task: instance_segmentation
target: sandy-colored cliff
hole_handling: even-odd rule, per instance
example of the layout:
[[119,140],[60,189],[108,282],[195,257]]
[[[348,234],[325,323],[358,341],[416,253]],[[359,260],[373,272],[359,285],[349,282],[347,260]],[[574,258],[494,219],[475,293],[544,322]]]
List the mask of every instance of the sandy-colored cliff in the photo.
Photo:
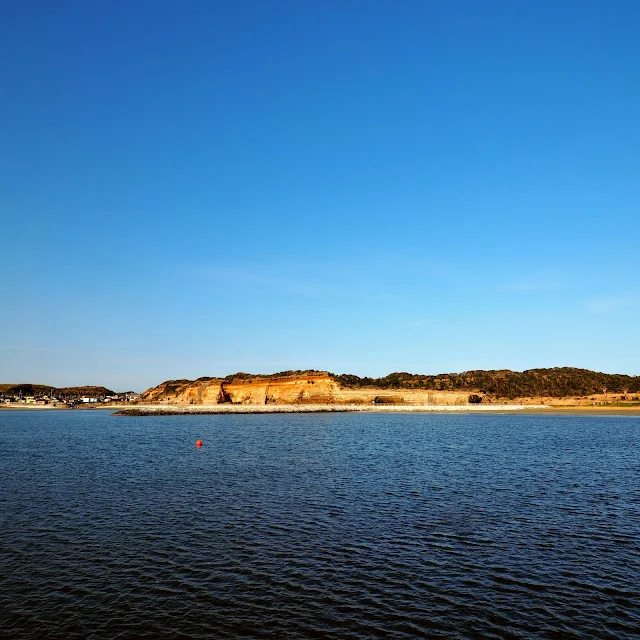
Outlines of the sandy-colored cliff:
[[148,390],[142,394],[142,402],[153,404],[198,405],[239,404],[262,405],[269,404],[360,404],[457,405],[466,405],[469,401],[469,392],[439,391],[431,391],[410,389],[394,390],[369,388],[363,389],[344,389],[327,373],[308,374],[277,377],[246,377],[229,380],[216,378],[210,379],[168,381]]
[[458,374],[439,374],[435,376],[422,376],[406,373],[394,373],[382,378],[376,379],[314,371],[292,371],[269,375],[236,374],[225,378],[201,378],[197,380],[174,380],[165,382],[145,392],[142,397],[142,403],[180,406],[247,405],[408,405],[457,406],[475,404],[510,404],[600,407],[607,406],[640,407],[640,378],[618,374],[607,374],[572,368],[533,369],[521,373],[504,370],[494,371],[475,371]]

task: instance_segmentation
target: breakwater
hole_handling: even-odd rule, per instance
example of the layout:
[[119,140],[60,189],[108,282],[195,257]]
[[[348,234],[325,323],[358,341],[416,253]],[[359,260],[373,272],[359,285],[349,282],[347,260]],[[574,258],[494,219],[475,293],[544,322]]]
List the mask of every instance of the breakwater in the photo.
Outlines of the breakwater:
[[358,412],[378,413],[431,412],[509,412],[536,409],[549,409],[546,405],[495,404],[491,405],[372,405],[350,404],[339,405],[321,404],[261,405],[241,404],[243,405],[224,404],[207,406],[199,405],[184,406],[176,405],[139,405],[115,411],[114,415],[121,416],[203,415],[256,414],[309,413],[335,413]]

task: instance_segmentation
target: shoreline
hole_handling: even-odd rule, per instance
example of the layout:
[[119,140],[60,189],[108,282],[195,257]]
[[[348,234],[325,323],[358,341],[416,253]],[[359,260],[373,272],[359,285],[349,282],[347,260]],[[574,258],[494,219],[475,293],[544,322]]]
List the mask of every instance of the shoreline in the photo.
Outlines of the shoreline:
[[558,415],[619,415],[640,416],[640,406],[524,404],[452,405],[412,405],[310,404],[235,405],[231,404],[211,405],[152,405],[139,404],[134,406],[125,405],[77,406],[73,408],[67,406],[35,405],[0,405],[0,410],[13,411],[111,411],[113,416],[151,416],[196,415],[271,414],[296,413],[457,413],[540,413]]
[[248,404],[238,405],[221,404],[223,405],[190,405],[186,406],[172,405],[142,405],[135,407],[128,407],[117,411],[112,415],[121,416],[157,416],[180,415],[219,415],[244,414],[318,413],[396,413],[457,412],[474,413],[523,411],[529,409],[544,411],[549,408],[545,405],[463,405],[350,405],[346,404],[302,405],[252,405]]

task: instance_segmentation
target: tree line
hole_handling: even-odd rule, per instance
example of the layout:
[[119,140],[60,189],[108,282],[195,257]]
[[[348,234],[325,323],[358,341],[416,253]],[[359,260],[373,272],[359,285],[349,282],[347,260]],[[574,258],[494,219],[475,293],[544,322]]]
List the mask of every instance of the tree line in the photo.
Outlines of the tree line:
[[396,372],[380,378],[362,377],[350,374],[335,375],[331,373],[332,378],[343,387],[352,388],[406,389],[480,392],[485,394],[512,399],[519,397],[540,396],[558,397],[573,396],[585,396],[603,393],[640,393],[640,376],[631,376],[620,374],[609,374],[571,367],[543,368],[519,372],[508,370],[473,371],[432,375],[413,374],[404,372]]
[[10,384],[0,385],[0,392],[7,396],[46,396],[67,397],[90,396],[95,397],[111,395],[115,395],[115,392],[102,386],[82,386],[59,388],[46,385],[25,383],[21,384]]

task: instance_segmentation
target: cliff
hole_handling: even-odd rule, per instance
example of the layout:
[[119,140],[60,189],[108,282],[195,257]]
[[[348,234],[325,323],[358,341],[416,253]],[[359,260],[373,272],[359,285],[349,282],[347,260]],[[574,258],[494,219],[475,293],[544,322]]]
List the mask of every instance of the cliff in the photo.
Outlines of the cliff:
[[568,399],[573,404],[598,404],[614,402],[639,402],[640,376],[608,374],[573,368],[551,368],[516,372],[508,370],[484,371],[430,375],[393,373],[383,378],[362,378],[352,375],[338,375],[314,370],[300,371],[288,371],[270,375],[256,375],[239,373],[222,378],[201,378],[197,380],[172,380],[164,382],[142,394],[142,402],[151,404],[198,405],[238,404],[256,405],[275,404],[362,404],[457,405],[511,401],[517,400],[526,403],[558,403]]
[[226,378],[202,378],[195,381],[183,380],[167,381],[142,393],[142,403],[188,405],[247,404],[259,405],[270,404],[391,404],[415,404],[460,405],[469,403],[469,394],[464,392],[438,391],[428,391],[413,389],[405,389],[397,391],[383,390],[374,387],[353,389],[345,388],[335,380],[333,375],[326,372],[302,372],[289,375],[261,376],[230,376]]

